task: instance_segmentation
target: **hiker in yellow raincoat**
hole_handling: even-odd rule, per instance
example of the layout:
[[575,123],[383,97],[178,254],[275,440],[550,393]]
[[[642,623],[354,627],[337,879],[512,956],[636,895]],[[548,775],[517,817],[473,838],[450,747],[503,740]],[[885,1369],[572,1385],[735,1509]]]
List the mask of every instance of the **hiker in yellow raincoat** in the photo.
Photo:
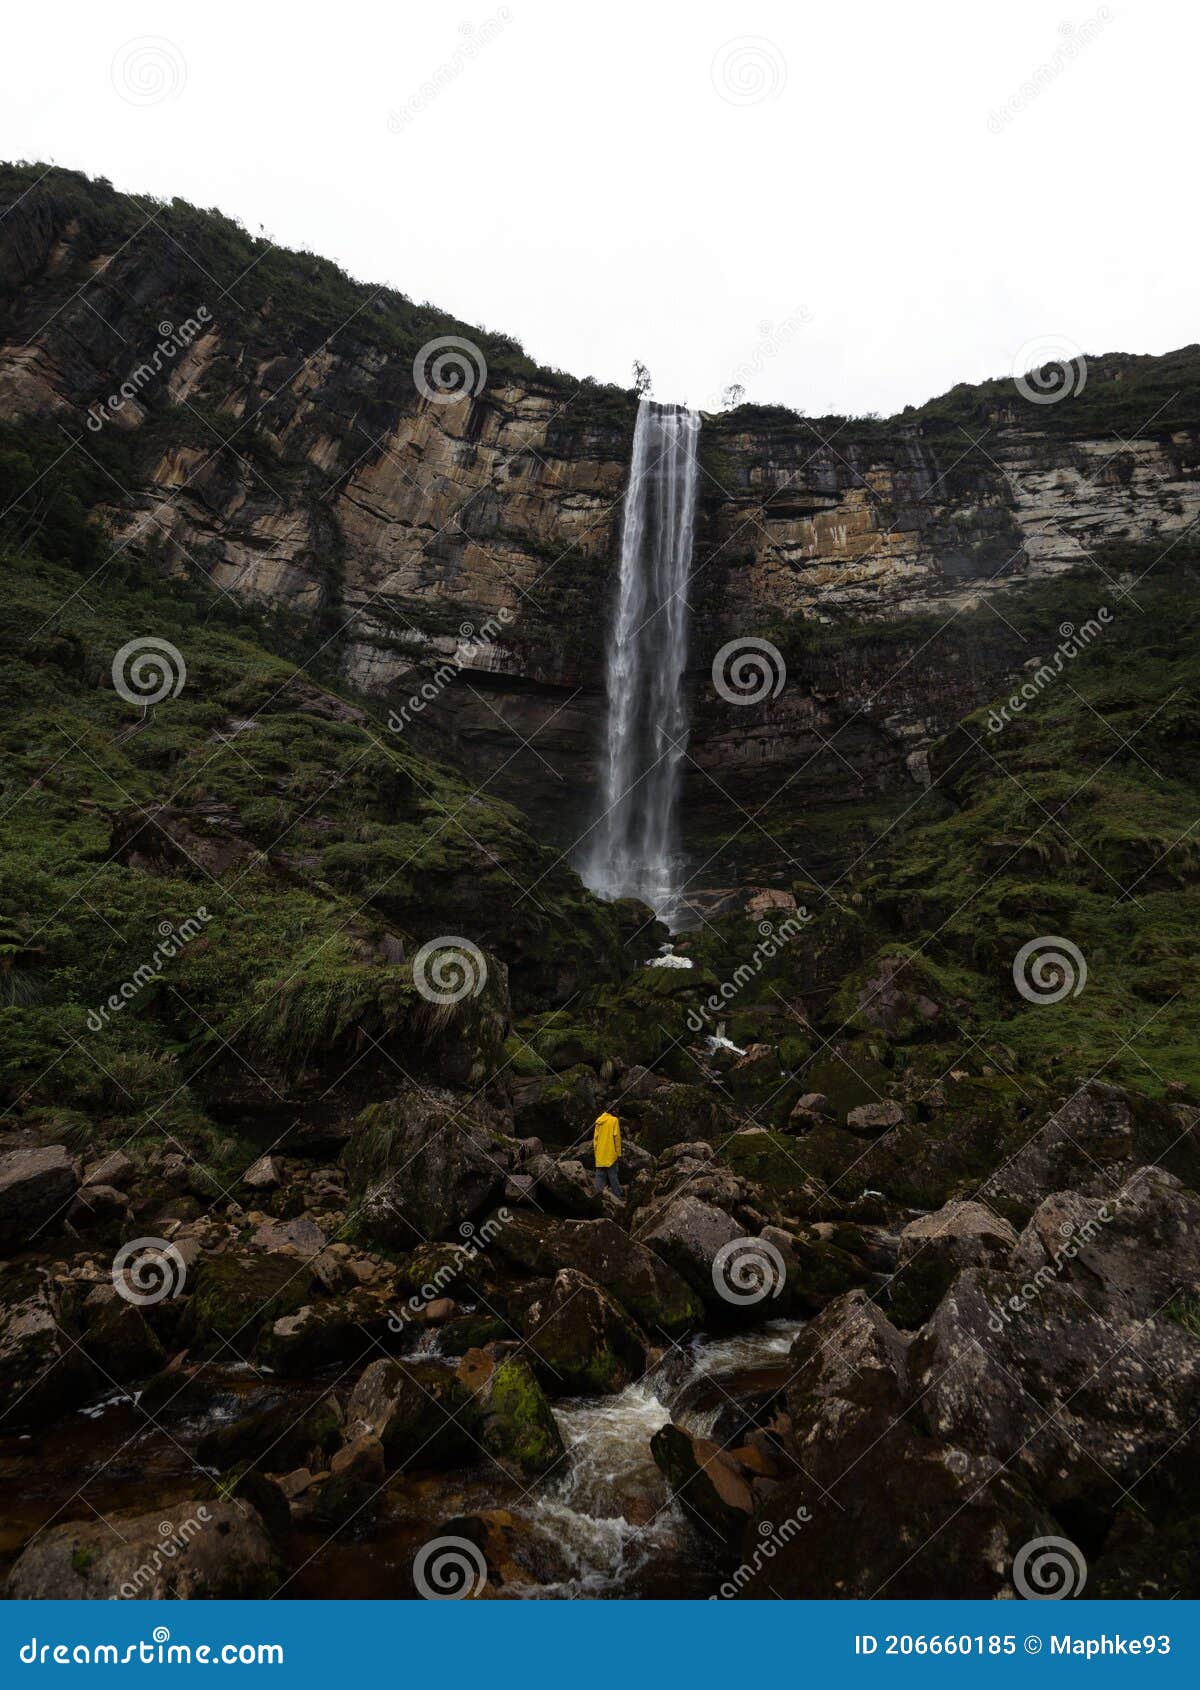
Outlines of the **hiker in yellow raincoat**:
[[593,1141],[596,1191],[601,1193],[607,1186],[619,1201],[624,1201],[623,1192],[619,1182],[618,1163],[621,1152],[620,1122],[617,1117],[606,1110],[597,1117],[594,1124]]

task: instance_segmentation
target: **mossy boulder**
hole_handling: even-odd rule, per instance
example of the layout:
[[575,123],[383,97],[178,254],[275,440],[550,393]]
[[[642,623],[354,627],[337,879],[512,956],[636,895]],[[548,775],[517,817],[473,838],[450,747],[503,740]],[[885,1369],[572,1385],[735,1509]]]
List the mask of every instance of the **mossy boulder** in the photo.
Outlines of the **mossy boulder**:
[[263,1472],[286,1472],[302,1466],[322,1467],[341,1440],[342,1414],[331,1392],[306,1407],[299,1407],[293,1394],[279,1394],[269,1402],[215,1425],[197,1443],[196,1456],[205,1466],[227,1469],[253,1464]]
[[573,1221],[517,1212],[498,1230],[493,1247],[530,1272],[550,1277],[564,1267],[574,1267],[612,1295],[651,1338],[660,1331],[676,1337],[701,1318],[704,1306],[687,1284],[664,1260],[609,1219]]
[[565,1452],[556,1420],[529,1364],[517,1355],[500,1361],[478,1398],[481,1415],[480,1436],[485,1449],[505,1467],[530,1477],[546,1475],[563,1460]]
[[381,1440],[387,1469],[434,1469],[469,1464],[479,1455],[480,1406],[451,1370],[432,1362],[403,1362],[381,1359],[369,1365],[354,1388],[346,1406],[347,1431],[352,1439],[367,1431]]
[[551,1285],[524,1309],[522,1329],[533,1366],[543,1386],[553,1394],[582,1395],[617,1393],[642,1375],[647,1361],[646,1343],[630,1319],[603,1289],[574,1268],[560,1268]]
[[368,1107],[358,1116],[352,1137],[343,1154],[351,1195],[358,1200],[360,1224],[366,1235],[401,1249],[459,1235],[460,1229],[500,1199],[514,1149],[477,1103],[444,1090],[407,1088],[396,1097]]
[[238,1253],[205,1258],[196,1272],[184,1321],[184,1334],[197,1354],[234,1360],[256,1351],[279,1317],[294,1313],[313,1297],[313,1276],[310,1268],[296,1257],[269,1252],[250,1255]]

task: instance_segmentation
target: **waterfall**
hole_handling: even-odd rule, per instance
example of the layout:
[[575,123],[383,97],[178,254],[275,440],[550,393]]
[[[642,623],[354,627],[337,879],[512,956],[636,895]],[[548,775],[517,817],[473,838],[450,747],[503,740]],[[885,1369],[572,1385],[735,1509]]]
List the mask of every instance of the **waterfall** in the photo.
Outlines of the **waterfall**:
[[688,723],[681,688],[687,648],[687,584],[691,563],[697,483],[696,442],[699,414],[643,399],[639,403],[629,481],[623,505],[618,601],[609,637],[606,674],[607,724],[599,813],[590,831],[580,869],[583,880],[603,898],[637,897],[673,928],[680,924],[682,875],[677,809]]

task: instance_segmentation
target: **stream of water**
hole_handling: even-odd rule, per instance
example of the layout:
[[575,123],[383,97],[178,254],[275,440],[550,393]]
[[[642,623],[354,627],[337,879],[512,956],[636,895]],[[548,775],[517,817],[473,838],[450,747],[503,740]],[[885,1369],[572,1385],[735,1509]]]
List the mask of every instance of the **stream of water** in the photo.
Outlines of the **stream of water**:
[[603,898],[635,897],[645,902],[673,929],[681,923],[682,862],[678,826],[678,797],[687,737],[687,719],[682,687],[688,632],[687,584],[691,566],[697,483],[698,413],[642,399],[637,414],[630,474],[623,507],[618,599],[608,641],[606,672],[607,719],[599,809],[578,867],[586,884]]

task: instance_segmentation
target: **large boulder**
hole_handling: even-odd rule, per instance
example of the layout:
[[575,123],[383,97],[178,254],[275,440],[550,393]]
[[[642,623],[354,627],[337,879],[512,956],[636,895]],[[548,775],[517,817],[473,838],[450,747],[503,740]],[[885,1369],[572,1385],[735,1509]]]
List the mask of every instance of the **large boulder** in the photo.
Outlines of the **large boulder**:
[[10,1266],[0,1276],[0,1429],[7,1431],[42,1425],[70,1409],[81,1406],[103,1381],[78,1343],[78,1332],[61,1306],[55,1286],[34,1270]]
[[7,1593],[11,1599],[260,1599],[274,1596],[284,1575],[259,1514],[245,1501],[219,1501],[215,1499],[180,1501],[148,1514],[118,1513],[52,1526],[38,1534],[18,1559],[10,1576]]
[[565,1452],[558,1425],[529,1364],[518,1355],[502,1358],[484,1383],[477,1399],[482,1418],[479,1433],[483,1447],[507,1470],[529,1477],[543,1477],[564,1461]]
[[203,1258],[189,1286],[191,1293],[184,1321],[184,1334],[197,1354],[232,1363],[255,1351],[281,1316],[293,1313],[312,1299],[313,1277],[311,1269],[297,1257],[276,1253],[254,1254],[231,1253]]
[[996,1267],[1004,1264],[1017,1242],[1017,1233],[1008,1221],[976,1201],[957,1201],[907,1224],[901,1232],[897,1255],[896,1273],[888,1289],[888,1309],[891,1317],[905,1327],[918,1326],[929,1317],[959,1271],[976,1263]]
[[630,1320],[605,1290],[573,1267],[560,1269],[546,1292],[537,1296],[524,1312],[521,1328],[536,1372],[546,1389],[558,1395],[616,1393],[643,1374],[647,1359],[646,1343]]
[[388,1469],[443,1468],[468,1463],[479,1454],[480,1410],[471,1393],[449,1369],[434,1362],[403,1362],[381,1359],[369,1365],[354,1388],[346,1407],[346,1429],[348,1442],[366,1433],[380,1439]]
[[[909,1342],[861,1291],[852,1291],[829,1306],[799,1335],[792,1351],[793,1376],[786,1398],[791,1431],[786,1447],[798,1470],[759,1505],[745,1532],[744,1556],[730,1592],[747,1597],[814,1598],[991,1598],[1007,1591],[1012,1557],[1029,1538],[1053,1533],[1055,1523],[1033,1503],[1025,1488],[1001,1472],[999,1463],[930,1436],[916,1421],[909,1377]],[[823,1530],[814,1522],[836,1520],[834,1531]]]
[[660,1332],[676,1337],[699,1319],[703,1311],[701,1301],[673,1269],[609,1218],[587,1221],[556,1220],[544,1215],[517,1213],[497,1229],[493,1248],[531,1273],[550,1277],[563,1267],[573,1267],[607,1290],[652,1338]]
[[44,1147],[16,1149],[0,1158],[0,1253],[14,1253],[38,1245],[47,1233],[63,1222],[80,1183],[79,1167],[62,1144]]
[[1158,1169],[1131,1180],[1129,1200],[1058,1193],[1041,1204],[1005,1271],[971,1268],[957,1278],[915,1344],[912,1363],[921,1419],[933,1434],[1002,1462],[1028,1479],[1053,1506],[1074,1505],[1100,1520],[1131,1486],[1139,1498],[1173,1501],[1194,1483],[1200,1415],[1200,1338],[1170,1315],[1169,1291],[1195,1282],[1197,1198]]
[[409,1089],[393,1099],[367,1107],[357,1119],[352,1139],[342,1156],[363,1229],[382,1242],[401,1249],[458,1236],[462,1227],[501,1200],[508,1175],[516,1161],[515,1146],[467,1101],[440,1089]]
[[709,1438],[694,1436],[678,1426],[669,1423],[653,1435],[650,1446],[653,1458],[665,1478],[672,1496],[698,1521],[720,1536],[736,1540],[755,1506],[751,1480],[734,1457]]

